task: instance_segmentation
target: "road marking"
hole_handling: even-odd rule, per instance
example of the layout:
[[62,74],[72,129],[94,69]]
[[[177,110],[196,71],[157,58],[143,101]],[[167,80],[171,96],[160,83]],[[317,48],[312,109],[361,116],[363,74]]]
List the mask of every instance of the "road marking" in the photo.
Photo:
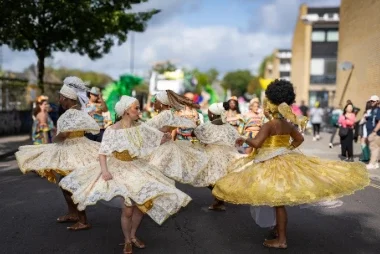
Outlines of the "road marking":
[[380,189],[380,186],[372,183],[370,183],[370,186],[375,188]]

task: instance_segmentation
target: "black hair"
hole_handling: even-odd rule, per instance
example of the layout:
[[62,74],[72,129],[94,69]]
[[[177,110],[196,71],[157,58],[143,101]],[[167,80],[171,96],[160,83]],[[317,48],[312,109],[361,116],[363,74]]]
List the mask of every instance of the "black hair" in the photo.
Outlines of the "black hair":
[[348,105],[347,103],[343,110],[343,115],[347,113],[347,108],[350,104],[351,105],[353,109],[352,113],[354,113],[354,105],[352,103],[348,103]]
[[370,109],[372,109],[372,102],[371,101],[367,101],[366,103],[365,110],[366,111]]
[[290,82],[286,80],[280,79],[276,79],[269,84],[265,92],[265,93],[267,97],[273,104],[278,105],[285,102],[289,105],[291,105],[295,102],[295,98],[296,96],[294,90],[293,84]]
[[236,110],[238,114],[241,114],[239,106],[239,102],[237,100],[232,99],[228,100],[229,101],[223,103],[223,108],[224,106],[225,110],[229,110],[230,108],[229,103],[231,100],[235,101],[236,105]]

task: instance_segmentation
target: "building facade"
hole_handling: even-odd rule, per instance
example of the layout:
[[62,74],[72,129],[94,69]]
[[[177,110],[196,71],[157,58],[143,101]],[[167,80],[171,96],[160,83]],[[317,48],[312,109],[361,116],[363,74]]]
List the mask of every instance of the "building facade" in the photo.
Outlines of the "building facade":
[[366,102],[371,95],[380,95],[380,16],[378,12],[380,9],[380,1],[374,0],[361,1],[345,0],[341,0],[341,7],[338,58],[339,67],[337,73],[337,88],[335,106],[343,107],[348,99],[352,100],[355,105],[363,110],[360,112],[363,113]]
[[322,107],[332,106],[335,100],[336,86],[337,59],[339,35],[339,7],[319,8],[312,8],[305,5],[301,5],[293,37],[292,46],[292,65],[291,80],[296,88],[297,98],[297,103],[304,101],[310,105],[314,105],[316,101],[319,101]]
[[290,80],[291,70],[291,62],[292,54],[290,49],[276,49],[273,53],[270,61],[267,61],[265,68],[264,78],[269,79],[283,79]]

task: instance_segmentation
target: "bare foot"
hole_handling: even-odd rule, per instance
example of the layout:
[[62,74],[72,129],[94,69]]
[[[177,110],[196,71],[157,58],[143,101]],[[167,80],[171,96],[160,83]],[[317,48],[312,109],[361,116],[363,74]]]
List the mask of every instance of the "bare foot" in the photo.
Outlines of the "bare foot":
[[286,241],[282,242],[279,241],[277,237],[276,239],[270,240],[265,240],[263,244],[265,247],[272,248],[281,249],[285,249],[287,248],[287,244]]
[[79,219],[77,215],[75,214],[66,214],[68,215],[61,216],[57,218],[57,222],[60,223],[73,222],[77,222]]
[[68,230],[77,231],[82,230],[86,230],[91,228],[91,225],[89,224],[85,224],[81,222],[78,222],[73,225],[69,227],[67,227]]

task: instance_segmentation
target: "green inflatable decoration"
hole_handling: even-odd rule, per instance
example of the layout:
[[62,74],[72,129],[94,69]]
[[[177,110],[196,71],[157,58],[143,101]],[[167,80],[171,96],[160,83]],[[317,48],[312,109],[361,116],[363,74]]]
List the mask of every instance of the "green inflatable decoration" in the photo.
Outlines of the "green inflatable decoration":
[[127,74],[126,75],[122,75],[119,80],[107,85],[102,94],[111,115],[112,121],[115,122],[116,118],[115,109],[115,105],[117,101],[119,101],[120,97],[124,95],[132,96],[132,92],[135,87],[143,83],[143,78]]
[[207,84],[204,88],[205,92],[207,92],[210,96],[210,98],[208,102],[209,104],[210,105],[214,103],[219,102],[219,98],[216,92],[212,87],[210,84]]

